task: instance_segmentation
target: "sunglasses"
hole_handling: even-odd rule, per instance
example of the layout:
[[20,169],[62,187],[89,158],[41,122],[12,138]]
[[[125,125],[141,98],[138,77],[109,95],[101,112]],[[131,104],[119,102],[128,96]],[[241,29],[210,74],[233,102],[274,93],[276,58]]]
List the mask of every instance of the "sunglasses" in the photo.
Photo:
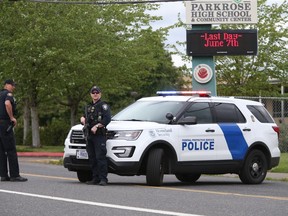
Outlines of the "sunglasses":
[[95,91],[94,91],[90,94],[99,94],[101,92]]

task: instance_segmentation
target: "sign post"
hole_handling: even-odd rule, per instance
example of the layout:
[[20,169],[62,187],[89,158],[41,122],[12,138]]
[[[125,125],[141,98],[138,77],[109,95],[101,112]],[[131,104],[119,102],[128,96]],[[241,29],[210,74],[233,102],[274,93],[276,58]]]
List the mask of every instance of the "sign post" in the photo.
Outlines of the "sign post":
[[[216,85],[215,66],[214,59],[213,55],[209,56],[193,56],[192,61],[192,86],[193,90],[198,91],[210,91],[212,96],[217,96]],[[194,25],[192,28],[196,30],[209,30],[211,29],[211,25]]]

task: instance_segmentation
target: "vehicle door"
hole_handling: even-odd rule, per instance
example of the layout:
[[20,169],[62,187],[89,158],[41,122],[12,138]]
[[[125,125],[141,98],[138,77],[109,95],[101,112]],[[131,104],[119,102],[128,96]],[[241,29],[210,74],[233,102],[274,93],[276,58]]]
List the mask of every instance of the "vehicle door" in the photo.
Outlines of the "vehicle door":
[[178,160],[183,162],[186,161],[197,161],[218,160],[220,152],[224,148],[219,146],[226,144],[225,139],[222,131],[218,124],[215,123],[212,110],[211,104],[208,100],[207,102],[203,101],[204,102],[191,102],[191,104],[183,113],[179,120],[189,117],[196,117],[198,123],[194,124],[182,124],[178,125],[179,129],[178,144]]
[[215,118],[215,121],[220,128],[225,139],[224,142],[217,146],[217,152],[219,159],[224,160],[230,159],[235,160],[239,160],[243,159],[248,149],[248,145],[245,138],[247,133],[251,134],[248,126],[247,128],[247,123],[245,117],[234,103],[222,102],[215,102],[211,105],[211,109]]

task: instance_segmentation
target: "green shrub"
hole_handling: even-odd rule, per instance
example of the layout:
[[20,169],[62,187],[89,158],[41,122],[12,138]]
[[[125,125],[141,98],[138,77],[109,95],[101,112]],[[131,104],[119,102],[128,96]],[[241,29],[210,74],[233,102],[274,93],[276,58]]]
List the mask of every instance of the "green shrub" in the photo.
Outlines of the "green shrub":
[[[54,119],[46,126],[40,127],[40,138],[41,146],[54,146],[63,145],[70,128],[70,127],[71,126],[62,120],[58,119]],[[19,145],[31,146],[32,144],[32,134],[31,129],[29,132],[26,139],[25,143],[23,143],[23,128],[22,126],[18,126],[15,128],[15,132],[16,144]]]
[[284,123],[283,123],[279,125],[280,129],[279,144],[280,151],[283,153],[288,152],[288,125]]
[[70,125],[68,125],[64,122],[59,120],[60,119],[54,119],[51,123],[47,125],[47,126],[40,129],[40,133],[41,145],[46,146],[52,146],[63,145],[64,143],[64,141],[69,131],[70,127]]

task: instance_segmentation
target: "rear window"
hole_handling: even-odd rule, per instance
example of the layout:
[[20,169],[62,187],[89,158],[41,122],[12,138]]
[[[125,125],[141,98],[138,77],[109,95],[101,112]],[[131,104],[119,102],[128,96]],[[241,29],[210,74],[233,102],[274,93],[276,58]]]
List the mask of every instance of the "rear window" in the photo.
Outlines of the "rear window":
[[216,114],[216,122],[219,123],[245,123],[246,121],[246,120],[243,115],[240,111],[234,104],[222,103],[214,103],[214,107],[213,107]]
[[252,105],[248,105],[247,107],[256,118],[262,123],[274,123],[274,121],[268,112],[265,108],[264,106],[258,106]]

